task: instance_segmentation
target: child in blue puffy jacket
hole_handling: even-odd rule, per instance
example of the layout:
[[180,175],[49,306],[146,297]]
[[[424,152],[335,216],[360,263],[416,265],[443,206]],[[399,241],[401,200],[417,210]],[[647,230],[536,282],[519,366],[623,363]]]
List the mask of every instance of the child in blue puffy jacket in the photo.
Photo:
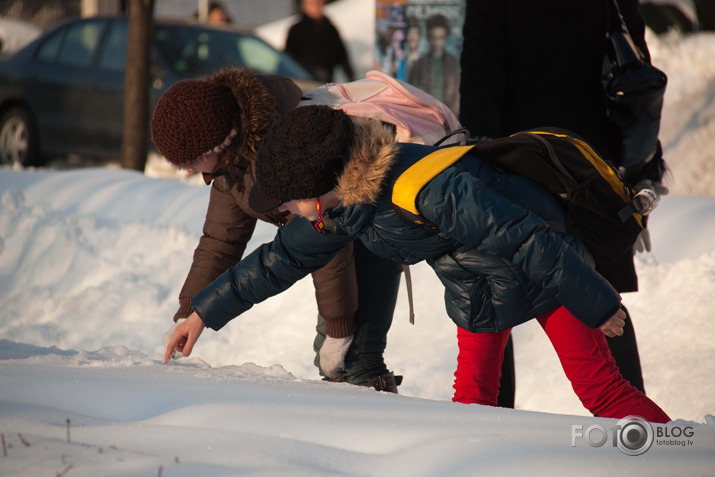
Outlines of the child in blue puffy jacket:
[[256,184],[250,196],[250,206],[258,211],[280,208],[305,218],[280,228],[273,242],[263,245],[204,289],[191,300],[196,312],[178,327],[166,350],[167,359],[175,349],[188,356],[204,327],[218,329],[253,305],[284,290],[315,269],[322,266],[347,243],[359,238],[372,253],[408,265],[426,260],[445,286],[446,311],[459,328],[459,352],[454,401],[496,405],[504,343],[512,327],[536,317],[547,334],[576,393],[586,408],[596,416],[618,418],[634,414],[653,422],[669,422],[668,414],[622,378],[610,354],[605,337],[621,335],[625,316],[620,307],[620,296],[607,281],[594,271],[592,258],[581,241],[550,226],[564,220],[564,210],[550,193],[526,178],[503,171],[469,153],[439,173],[417,192],[414,206],[432,226],[421,225],[403,217],[393,205],[392,190],[396,180],[414,163],[439,148],[393,142],[392,132],[377,121],[351,118],[344,113],[321,105],[294,109],[278,121],[264,138],[256,164]]

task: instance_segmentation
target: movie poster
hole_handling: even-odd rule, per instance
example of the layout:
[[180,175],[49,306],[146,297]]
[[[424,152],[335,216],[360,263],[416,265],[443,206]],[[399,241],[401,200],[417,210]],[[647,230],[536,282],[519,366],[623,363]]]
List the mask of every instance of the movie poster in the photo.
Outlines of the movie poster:
[[376,0],[376,51],[374,68],[413,85],[429,93],[446,104],[457,116],[459,107],[459,81],[460,77],[459,58],[462,46],[462,30],[466,0]]

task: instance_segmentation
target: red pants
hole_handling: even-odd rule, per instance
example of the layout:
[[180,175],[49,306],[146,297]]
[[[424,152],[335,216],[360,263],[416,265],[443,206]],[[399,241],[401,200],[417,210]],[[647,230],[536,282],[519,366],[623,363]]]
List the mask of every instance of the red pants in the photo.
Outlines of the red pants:
[[[556,351],[566,375],[585,408],[598,417],[621,418],[630,415],[638,415],[651,422],[664,423],[672,420],[660,407],[626,381],[621,375],[609,350],[605,335],[598,329],[590,329],[562,307],[537,318]],[[501,368],[505,344],[511,330],[494,333],[474,333],[458,328],[458,340],[459,350],[453,402],[472,403],[496,406]]]

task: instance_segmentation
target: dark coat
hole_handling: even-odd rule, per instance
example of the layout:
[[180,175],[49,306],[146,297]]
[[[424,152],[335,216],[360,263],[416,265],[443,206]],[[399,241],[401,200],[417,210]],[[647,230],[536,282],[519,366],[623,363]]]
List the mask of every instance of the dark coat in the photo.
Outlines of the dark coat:
[[[208,81],[230,88],[242,111],[241,140],[235,141],[220,155],[216,173],[204,179],[212,183],[209,204],[203,228],[203,234],[195,251],[192,264],[179,296],[180,307],[173,319],[189,316],[192,311],[191,298],[227,269],[241,260],[259,219],[276,225],[284,225],[294,218],[278,211],[267,214],[256,213],[248,206],[248,196],[254,184],[253,165],[260,140],[278,116],[297,106],[302,94],[301,90],[288,78],[277,76],[260,76],[242,69],[231,68],[212,75]],[[341,337],[353,334],[355,329],[354,316],[358,306],[356,277],[352,246],[348,244],[337,256],[322,269],[314,271],[313,276],[319,313],[326,319],[327,335],[334,337]]]
[[410,265],[427,259],[446,288],[445,300],[448,314],[457,325],[474,332],[492,332],[512,327],[562,305],[588,326],[598,327],[619,309],[619,294],[592,268],[590,255],[581,241],[569,235],[555,232],[546,222],[563,221],[564,211],[548,192],[530,180],[498,170],[488,163],[472,155],[466,156],[434,178],[418,195],[418,209],[438,230],[412,223],[398,215],[391,202],[392,186],[400,173],[435,148],[430,146],[394,144],[390,131],[375,121],[354,118],[357,133],[348,163],[338,182],[339,206],[327,212],[329,233],[318,233],[307,219],[298,219],[280,229],[273,242],[262,246],[194,297],[193,305],[208,327],[217,329],[255,304],[284,290],[311,271],[327,262],[344,244],[358,238],[373,254]]
[[[468,0],[463,30],[464,41],[461,59],[460,121],[474,136],[503,137],[522,130],[547,126],[561,127],[575,132],[585,138],[607,159],[619,166],[620,133],[607,119],[601,75],[606,44],[607,12],[608,0]],[[597,266],[620,292],[637,291],[637,278],[632,256],[629,251],[614,264]],[[645,38],[645,25],[639,13],[637,0],[619,0],[619,5],[634,41],[649,59]]]
[[285,51],[302,66],[313,74],[318,81],[325,82],[333,82],[334,69],[338,66],[342,67],[349,81],[354,80],[354,72],[346,49],[337,29],[326,16],[317,21],[301,13],[301,19],[290,28],[286,40]]

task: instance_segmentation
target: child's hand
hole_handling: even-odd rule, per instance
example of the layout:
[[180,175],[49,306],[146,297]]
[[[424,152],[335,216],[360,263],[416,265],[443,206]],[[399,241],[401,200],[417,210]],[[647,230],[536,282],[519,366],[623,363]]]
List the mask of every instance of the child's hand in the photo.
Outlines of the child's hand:
[[[175,323],[171,327],[171,328],[166,331],[162,338],[163,344],[166,348],[169,344],[169,343],[173,337],[177,326],[186,321],[186,317],[177,319]],[[173,351],[171,358],[176,359],[182,356],[178,351]]]
[[600,326],[600,330],[609,337],[621,336],[623,333],[623,328],[625,325],[626,314],[621,308],[617,312],[602,325]]
[[173,337],[170,339],[166,349],[163,363],[166,364],[172,356],[175,351],[182,353],[186,358],[190,355],[193,347],[201,334],[205,326],[202,320],[196,312],[193,312],[185,321],[178,323],[174,329]]

